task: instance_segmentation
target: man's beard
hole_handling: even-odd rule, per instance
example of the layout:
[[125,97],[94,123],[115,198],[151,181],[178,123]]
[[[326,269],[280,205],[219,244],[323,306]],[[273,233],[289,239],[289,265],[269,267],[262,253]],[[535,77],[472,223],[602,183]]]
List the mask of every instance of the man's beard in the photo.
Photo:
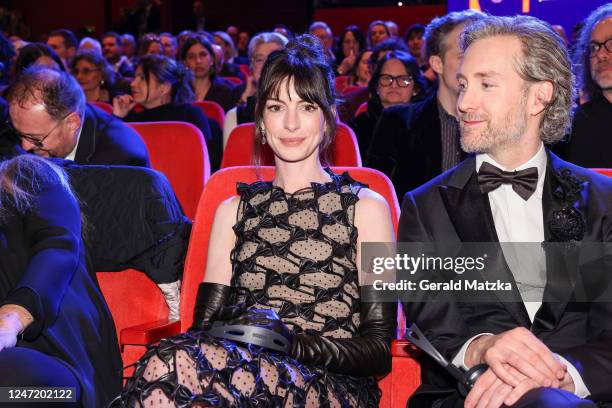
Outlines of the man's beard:
[[525,92],[521,98],[518,105],[507,113],[507,115],[500,120],[493,122],[485,116],[472,115],[468,114],[460,114],[462,118],[468,121],[479,120],[485,120],[485,128],[472,129],[465,127],[460,120],[460,131],[461,135],[460,142],[462,149],[467,153],[488,153],[493,149],[514,143],[519,140],[526,130],[527,126],[527,115],[526,110],[527,96]]

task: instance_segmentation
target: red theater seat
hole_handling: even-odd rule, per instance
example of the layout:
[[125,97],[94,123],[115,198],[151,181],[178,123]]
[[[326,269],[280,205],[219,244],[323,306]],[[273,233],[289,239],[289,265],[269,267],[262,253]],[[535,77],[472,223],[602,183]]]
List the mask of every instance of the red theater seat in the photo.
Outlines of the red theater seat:
[[[237,166],[248,166],[253,164],[253,158],[255,134],[255,128],[254,123],[244,123],[234,128],[229,136],[221,164],[221,168]],[[342,123],[338,123],[336,135],[331,148],[331,164],[335,166],[343,166],[358,167],[362,164],[356,137],[351,128]],[[263,149],[263,165],[273,165],[274,161],[272,152],[268,146],[264,144]]]
[[236,85],[243,83],[243,81],[241,78],[232,76],[223,76],[225,77],[221,77],[231,82]]
[[187,217],[193,219],[199,198],[205,183],[210,175],[210,165],[205,140],[200,130],[192,124],[184,122],[133,122],[127,124],[136,130],[143,139],[149,153],[152,167],[161,172],[167,177]]
[[215,102],[211,101],[197,101],[192,103],[193,105],[199,107],[207,117],[211,119],[216,121],[219,125],[221,129],[223,129],[225,117],[225,113],[223,109],[220,105]]
[[593,168],[592,170],[604,175],[612,177],[612,168]]
[[[222,169],[211,176],[204,189],[198,207],[191,235],[187,256],[186,256],[181,297],[181,331],[185,331],[192,325],[192,317],[198,285],[204,278],[208,244],[213,220],[216,209],[221,202],[236,194],[236,182],[252,182],[259,179],[272,180],[274,176],[274,167],[241,166]],[[392,372],[378,382],[383,394],[379,407],[405,407],[407,399],[414,391],[420,383],[420,367],[415,358],[418,354],[415,348],[404,340],[397,340],[392,343]],[[362,167],[334,167],[332,171],[339,173],[346,170],[355,179],[368,184],[371,189],[384,196],[388,201],[393,221],[394,229],[397,230],[400,209],[392,184],[384,174],[376,170]],[[400,330],[403,334],[404,317],[399,315]]]
[[89,102],[89,104],[94,106],[112,115],[113,113],[113,108],[111,104],[104,102]]

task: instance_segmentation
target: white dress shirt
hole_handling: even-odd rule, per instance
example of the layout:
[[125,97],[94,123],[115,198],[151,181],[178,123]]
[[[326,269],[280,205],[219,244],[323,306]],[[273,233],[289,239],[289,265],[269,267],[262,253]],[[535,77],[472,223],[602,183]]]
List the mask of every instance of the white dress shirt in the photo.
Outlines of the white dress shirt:
[[[76,139],[76,143],[73,149],[64,159],[67,160],[74,161],[75,159],[76,153],[78,146],[83,126],[84,125],[81,125],[78,131]],[[84,114],[82,120],[83,122],[84,120]]]
[[[546,273],[545,256],[540,246],[505,245],[502,243],[521,243],[536,242],[540,243],[544,241],[544,227],[542,201],[543,188],[547,164],[547,156],[543,143],[540,148],[532,158],[523,164],[513,169],[507,169],[487,154],[477,154],[476,159],[476,172],[485,161],[505,171],[517,171],[536,166],[538,170],[538,180],[535,191],[526,201],[515,193],[510,184],[501,184],[500,187],[488,193],[489,201],[498,238],[508,265],[514,276],[523,297],[529,317],[532,322],[538,310],[542,304],[542,299]],[[566,365],[575,386],[575,395],[583,398],[591,395],[580,375],[574,366],[561,356],[557,355]],[[467,369],[464,358],[468,347],[474,339],[484,335],[492,335],[492,333],[481,333],[469,339],[459,351],[452,361],[454,365]],[[517,247],[521,249],[520,256],[516,253]],[[528,247],[529,251],[522,251]]]

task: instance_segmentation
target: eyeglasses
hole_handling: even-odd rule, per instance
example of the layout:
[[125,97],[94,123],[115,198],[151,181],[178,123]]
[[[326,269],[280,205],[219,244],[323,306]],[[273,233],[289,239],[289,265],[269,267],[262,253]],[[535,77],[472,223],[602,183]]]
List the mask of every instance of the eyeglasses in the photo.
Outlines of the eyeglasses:
[[10,130],[21,139],[24,139],[38,148],[42,148],[44,145],[44,140],[52,134],[61,124],[72,112],[70,112],[61,119],[58,122],[47,134],[42,137],[38,138],[23,133],[16,129],[10,121],[7,121],[6,124],[7,128]]
[[592,56],[596,55],[601,48],[603,46],[608,53],[612,53],[612,38],[608,38],[605,42],[599,42],[593,41],[589,44],[589,48],[590,56]]
[[398,87],[405,88],[409,86],[413,82],[413,78],[409,75],[391,76],[393,75],[380,75],[378,79],[378,84],[384,87],[388,87],[392,85],[394,81],[397,83]]

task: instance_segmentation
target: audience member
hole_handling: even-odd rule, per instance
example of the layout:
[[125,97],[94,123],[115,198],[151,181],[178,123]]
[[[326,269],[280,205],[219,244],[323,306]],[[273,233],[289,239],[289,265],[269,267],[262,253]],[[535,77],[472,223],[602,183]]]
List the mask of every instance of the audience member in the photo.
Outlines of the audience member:
[[[575,91],[568,53],[561,39],[549,25],[531,16],[512,17],[487,17],[467,26],[461,37],[462,60],[458,72],[460,91],[457,106],[461,130],[461,147],[475,156],[404,196],[398,232],[400,242],[445,243],[457,249],[451,256],[464,252],[463,242],[478,243],[487,256],[483,269],[459,278],[462,289],[411,293],[404,308],[408,322],[415,322],[440,353],[464,371],[476,367],[482,372],[465,398],[460,394],[457,381],[431,359],[422,359],[422,384],[409,401],[408,408],[442,407],[593,408],[610,399],[610,375],[612,364],[612,350],[607,346],[612,340],[611,304],[609,294],[592,303],[591,289],[610,288],[611,250],[600,245],[612,237],[611,215],[612,179],[563,161],[544,147],[562,138],[570,126]],[[508,290],[472,291],[461,283],[477,276],[487,282],[506,282]],[[426,271],[421,278],[449,282],[435,271]],[[588,268],[575,268],[593,262]],[[593,259],[602,254],[601,263]]]
[[115,87],[117,78],[115,72],[102,55],[94,52],[80,52],[75,57],[71,68],[72,73],[83,90],[87,102],[101,102],[112,103],[113,98],[119,93]]
[[65,29],[59,29],[51,32],[48,37],[47,44],[56,52],[63,62],[65,70],[72,64],[72,59],[76,54],[78,46],[78,42],[77,38],[72,31]]
[[[132,95],[124,95],[116,97],[113,101],[113,113],[127,122],[181,121],[191,123],[200,129],[205,138],[209,155],[212,170],[218,169],[220,164],[222,151],[221,139],[222,135],[220,131],[213,133],[208,119],[199,108],[190,104],[196,99],[191,86],[192,80],[192,74],[186,67],[162,55],[148,55],[141,58],[137,65],[134,79],[131,84]],[[133,109],[137,103],[144,109],[138,112]]]
[[421,24],[412,24],[408,29],[405,36],[405,41],[408,47],[408,50],[412,56],[416,59],[420,66],[428,65],[423,52],[424,41],[423,38],[425,30],[425,26]]
[[159,36],[164,48],[164,55],[171,59],[176,59],[178,51],[177,42],[176,38],[170,33],[164,32]]
[[[49,161],[30,155],[22,155],[0,163],[0,277],[0,372],[0,387],[5,389],[19,387],[56,387],[65,390],[72,387],[75,402],[61,402],[63,407],[105,407],[121,389],[121,359],[113,320],[92,271],[88,271],[88,264],[82,240],[82,221],[78,202],[63,171]],[[26,406],[39,405],[25,402]]]
[[[355,113],[361,104],[367,101],[370,97],[369,89],[364,87],[347,93],[343,94],[343,101],[339,107],[339,115],[342,122],[347,123],[353,120]],[[408,52],[404,42],[390,37],[389,39],[381,41],[371,52],[368,63],[370,72],[372,73],[378,61],[386,54],[394,50]]]
[[143,37],[141,44],[139,55],[141,57],[148,55],[164,55],[164,47],[160,39],[157,35],[153,34],[148,34]]
[[62,61],[52,48],[45,44],[41,43],[31,43],[22,48],[16,60],[14,70],[14,75],[19,75],[24,70],[32,65],[45,66],[62,71],[66,71]]
[[340,38],[341,54],[337,60],[341,60],[341,62],[336,69],[337,75],[347,75],[356,63],[356,57],[365,46],[365,38],[357,26],[353,25],[345,28]]
[[397,105],[410,103],[412,97],[423,90],[423,83],[417,61],[407,53],[402,51],[391,51],[381,58],[378,62],[368,85],[371,96],[367,103],[367,110],[351,121],[350,125],[356,134],[362,158],[366,157],[369,145],[376,125],[384,109]]
[[[337,175],[322,167],[320,156],[331,145],[336,125],[333,73],[317,40],[310,36],[289,43],[286,49],[271,54],[261,76],[260,92],[261,100],[256,112],[257,144],[267,143],[275,154],[276,174],[273,181],[238,185],[238,195],[223,202],[216,211],[205,277],[198,290],[192,331],[166,339],[139,360],[133,377],[129,379],[115,406],[131,406],[140,401],[144,407],[167,407],[206,397],[222,406],[306,406],[378,407],[380,394],[375,376],[384,376],[391,368],[390,340],[395,336],[395,302],[380,302],[371,286],[359,278],[361,267],[358,250],[343,251],[337,248],[360,248],[363,241],[393,241],[392,223],[388,207],[384,199],[347,175]],[[228,319],[220,313],[221,309],[252,313],[261,310],[278,313],[290,349],[286,354],[263,347],[244,345],[228,339],[220,340],[205,332],[213,322]],[[330,218],[330,212],[339,220],[322,223],[316,220]],[[301,144],[282,140],[295,137],[304,138]],[[302,231],[310,237],[301,237]]]
[[405,193],[458,164],[463,158],[459,143],[459,131],[456,116],[456,103],[459,90],[456,75],[461,56],[459,45],[459,35],[466,25],[482,18],[484,14],[471,10],[453,12],[441,17],[435,18],[427,27],[425,35],[425,52],[431,66],[439,77],[438,88],[421,103],[394,107],[384,111],[378,123],[371,142],[366,161],[367,166],[383,171],[394,184],[398,197],[402,197]]
[[390,31],[384,21],[380,20],[376,20],[371,23],[368,28],[368,43],[370,48],[374,47],[381,42],[391,37]]
[[222,31],[213,32],[214,42],[222,48],[224,53],[224,62],[219,73],[220,76],[228,77],[239,77],[242,81],[246,79],[239,67],[238,64],[234,63],[234,59],[236,55],[234,44],[228,34]]
[[133,65],[130,61],[129,56],[122,55],[123,51],[122,44],[122,37],[118,34],[114,32],[107,32],[102,37],[103,54],[104,56],[115,72],[123,77],[133,77],[134,73]]
[[234,108],[229,110],[225,118],[223,133],[223,146],[225,147],[230,134],[234,127],[240,124],[254,121],[254,115],[256,103],[256,93],[258,88],[261,71],[269,54],[277,50],[284,48],[288,40],[280,34],[273,32],[265,32],[257,35],[252,38],[249,44],[250,73],[245,84],[235,87],[234,92],[235,96],[240,95],[238,99],[238,105]]
[[84,37],[79,43],[78,51],[77,54],[84,51],[87,52],[94,52],[99,54],[102,55],[102,47],[99,41],[90,37]]
[[120,51],[121,55],[126,57],[129,62],[133,64],[136,56],[137,50],[136,42],[132,34],[122,34],[121,37],[121,46]]
[[274,27],[273,31],[282,35],[289,40],[293,39],[294,35],[292,31],[287,25],[283,24],[276,24]]
[[565,156],[568,160],[581,166],[595,168],[599,167],[612,168],[612,140],[610,136],[612,131],[612,4],[608,3],[591,13],[582,30],[575,49],[575,65],[578,69],[578,76],[580,87],[588,95],[589,101],[579,106],[574,116],[571,137],[566,147],[566,152]]
[[349,72],[349,78],[346,84],[348,86],[354,86],[367,87],[371,77],[370,65],[369,62],[372,52],[370,48],[365,48],[358,53],[354,64],[351,68]]
[[321,42],[325,51],[327,57],[333,68],[337,64],[335,56],[333,52],[334,39],[333,34],[329,26],[325,22],[321,21],[315,21],[309,26],[308,33],[317,37]]
[[12,43],[0,32],[0,87],[6,86],[9,82],[12,63],[16,55],[14,47]]
[[385,24],[387,27],[389,31],[391,37],[397,37],[399,32],[399,28],[396,22],[389,20],[390,21],[386,21]]
[[84,93],[80,86],[70,74],[44,67],[32,66],[21,73],[7,91],[7,100],[10,106],[10,119],[15,133],[21,140],[21,145],[25,150],[44,157],[55,157],[73,161],[78,164],[91,164],[149,166],[149,159],[145,145],[137,133],[116,118],[98,109],[86,104]]
[[204,3],[202,0],[194,0],[192,4],[192,17],[189,29],[195,32],[202,31],[206,29],[206,23]]
[[211,45],[203,36],[192,36],[185,42],[180,54],[180,60],[190,69],[193,74],[193,86],[196,101],[206,100],[216,102],[226,111],[230,110],[234,105],[233,92],[233,86],[219,80],[216,74],[214,53]]
[[188,30],[183,30],[178,34],[177,39],[177,46],[179,50],[183,48],[184,42],[190,37],[195,34],[195,32]]
[[236,60],[241,64],[248,65],[248,46],[250,39],[250,35],[248,31],[243,30],[238,34],[238,38],[236,46],[237,54]]
[[227,27],[226,32],[230,37],[232,40],[235,46],[237,46],[238,41],[239,31],[238,27],[234,26],[235,25],[231,25]]

